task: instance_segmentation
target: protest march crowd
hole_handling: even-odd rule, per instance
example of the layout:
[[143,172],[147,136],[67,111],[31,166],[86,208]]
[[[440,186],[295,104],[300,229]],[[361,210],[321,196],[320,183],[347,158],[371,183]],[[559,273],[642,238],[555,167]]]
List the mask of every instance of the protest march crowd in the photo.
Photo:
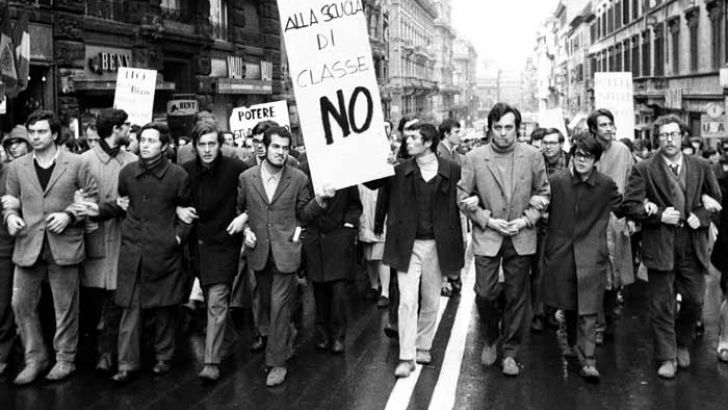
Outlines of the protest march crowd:
[[[646,281],[656,371],[661,378],[674,378],[679,369],[690,367],[690,346],[701,328],[706,276],[712,264],[722,273],[721,289],[728,293],[728,143],[716,151],[688,138],[689,129],[676,116],[663,116],[654,121],[655,144],[617,140],[612,112],[598,108],[587,118],[588,130],[567,136],[552,127],[521,136],[521,112],[502,102],[491,108],[483,138],[466,142],[461,139],[461,123],[450,118],[437,125],[402,117],[396,129],[387,121],[384,130],[391,143],[393,176],[337,190],[328,185],[313,191],[307,154],[293,148],[290,130],[271,121],[262,121],[252,129],[252,147],[219,129],[212,113],[199,113],[189,136],[175,140],[163,122],[133,127],[123,109],[102,109],[81,140],[68,138],[54,112],[37,110],[2,139],[4,158],[0,171],[3,222],[0,231],[0,373],[12,373],[15,385],[65,379],[74,373],[80,334],[90,328],[95,339],[97,371],[107,373],[115,383],[130,383],[147,364],[142,363],[143,337],[152,340],[154,374],[171,372],[181,311],[204,306],[206,314],[204,360],[198,376],[212,383],[220,378],[220,367],[237,343],[231,311],[242,297],[250,300],[254,329],[250,349],[265,355],[267,387],[285,383],[296,346],[301,282],[312,284],[315,303],[315,343],[318,350],[344,353],[353,267],[365,266],[370,286],[366,296],[387,312],[386,334],[399,342],[399,361],[391,365],[396,377],[408,377],[418,364],[430,364],[440,297],[460,294],[462,269],[474,263],[476,304],[483,331],[482,365],[498,365],[505,376],[518,376],[524,369],[518,359],[525,331],[553,331],[564,357],[575,360],[585,381],[599,381],[595,350],[610,339],[624,302],[620,293],[637,280]],[[722,300],[717,360],[728,363],[728,305]],[[41,313],[39,304],[45,286],[49,286],[54,316]],[[42,337],[49,321],[55,332],[51,343]]]

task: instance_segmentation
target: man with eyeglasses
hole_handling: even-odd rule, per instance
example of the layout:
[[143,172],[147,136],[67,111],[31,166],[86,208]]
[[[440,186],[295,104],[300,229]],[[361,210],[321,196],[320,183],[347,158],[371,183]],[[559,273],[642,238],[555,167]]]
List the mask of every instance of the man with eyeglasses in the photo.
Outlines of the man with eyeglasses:
[[[628,216],[642,223],[643,262],[648,269],[649,308],[656,357],[660,363],[658,377],[673,379],[678,368],[686,368],[691,364],[688,349],[694,339],[696,322],[700,317],[705,289],[705,275],[709,270],[708,233],[712,214],[704,205],[706,195],[720,202],[721,194],[717,180],[707,161],[696,156],[683,155],[681,151],[682,134],[681,130],[682,122],[675,115],[661,116],[654,122],[654,133],[659,139],[659,150],[657,155],[636,165],[629,179],[625,200]],[[645,200],[655,205],[654,212],[648,212],[644,207]],[[682,295],[681,309],[676,311],[676,293]]]
[[[634,282],[633,263],[630,236],[634,231],[634,224],[623,218],[618,218],[612,214],[607,232],[609,255],[603,311],[600,312],[596,340],[599,345],[603,344],[605,335],[611,335],[614,321],[618,307],[618,293],[620,288]],[[587,119],[588,129],[604,149],[597,167],[598,171],[611,177],[616,183],[620,193],[624,194],[625,188],[634,163],[634,159],[628,147],[616,139],[617,129],[615,125],[613,114],[607,109],[601,108],[590,114]]]

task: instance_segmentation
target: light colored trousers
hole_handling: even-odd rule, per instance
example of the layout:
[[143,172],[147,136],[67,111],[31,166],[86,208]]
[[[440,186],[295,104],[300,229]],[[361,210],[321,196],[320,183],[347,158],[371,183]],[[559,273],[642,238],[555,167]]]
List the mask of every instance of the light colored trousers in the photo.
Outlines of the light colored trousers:
[[411,259],[407,272],[398,271],[398,283],[400,298],[398,311],[399,323],[400,360],[415,360],[416,350],[430,350],[436,330],[436,323],[440,297],[442,279],[436,247],[435,240],[415,240]]

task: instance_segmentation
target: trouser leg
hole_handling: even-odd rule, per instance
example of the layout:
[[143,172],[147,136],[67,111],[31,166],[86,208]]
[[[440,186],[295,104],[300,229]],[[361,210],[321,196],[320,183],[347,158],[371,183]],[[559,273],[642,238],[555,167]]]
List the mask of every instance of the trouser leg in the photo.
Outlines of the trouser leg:
[[154,334],[155,332],[154,345],[155,359],[159,361],[171,361],[173,357],[175,348],[176,324],[176,319],[178,311],[178,306],[166,306],[162,307],[153,308],[154,314]]
[[389,298],[390,296],[390,267],[382,263],[382,261],[376,261],[377,265],[376,267],[378,272],[379,280],[381,287],[381,296]]
[[254,324],[257,334],[261,336],[266,336],[269,334],[270,318],[269,311],[270,313],[270,296],[270,289],[269,285],[266,289],[261,289],[258,283],[259,278],[258,274],[254,272],[249,267],[245,268],[248,269],[247,276],[249,279],[249,284],[251,291],[251,304]]
[[503,346],[504,357],[516,357],[523,337],[523,328],[527,321],[528,301],[528,274],[532,256],[522,256],[517,254],[510,238],[504,240],[502,248],[503,260],[505,306],[503,316],[504,341]]
[[398,309],[400,296],[399,293],[398,276],[398,272],[390,267],[390,275],[389,298],[388,315],[390,327],[396,328],[398,324]]
[[330,323],[330,316],[332,309],[331,282],[314,282],[313,287],[315,303],[315,317],[316,339],[318,343],[328,343],[330,339],[329,327]]
[[475,285],[476,303],[478,309],[480,320],[483,325],[483,331],[486,344],[491,345],[497,342],[500,336],[500,323],[502,316],[502,306],[500,295],[502,288],[498,281],[498,276],[501,259],[500,253],[494,257],[475,255],[475,261],[476,281]]
[[347,326],[347,311],[348,291],[347,280],[338,280],[331,283],[331,309],[330,313],[331,325],[330,329],[332,338],[335,340],[343,341],[345,337]]
[[16,332],[15,323],[12,310],[12,302],[14,267],[11,258],[0,258],[0,364],[7,362],[14,342],[16,339]]
[[67,266],[61,266],[53,264],[48,264],[48,276],[53,298],[55,314],[56,329],[54,339],[54,347],[56,351],[56,361],[74,362],[79,338],[79,274],[77,265]]
[[579,315],[578,321],[579,319],[577,342],[577,346],[580,352],[579,357],[583,358],[583,365],[595,366],[596,364],[595,352],[596,346],[596,334],[597,314],[592,315]]
[[648,288],[650,319],[655,349],[655,356],[658,361],[676,360],[675,312],[676,302],[674,288],[674,271],[661,271],[649,270],[647,286]]
[[418,323],[417,317],[419,304],[419,293],[420,279],[422,268],[422,263],[421,256],[418,252],[417,240],[414,242],[413,252],[407,272],[398,272],[398,285],[400,298],[398,312],[398,327],[400,351],[399,356],[400,360],[414,360],[416,352],[417,327]]
[[122,313],[122,309],[115,304],[114,299],[114,291],[105,291],[104,302],[102,312],[101,321],[99,325],[100,329],[99,342],[99,354],[115,355],[117,352],[117,345],[119,326]]
[[[266,365],[272,367],[280,366],[285,367],[287,359],[291,354],[292,345],[290,340],[292,304],[295,296],[296,286],[296,282],[295,273],[289,273],[285,274],[277,272],[275,269],[270,269],[267,273],[270,277],[270,331],[266,348]],[[262,277],[258,275],[258,280]]]
[[542,260],[543,236],[540,226],[537,241],[537,254],[531,259],[530,272],[530,302],[533,315],[537,315],[541,316],[544,315],[544,310],[541,292],[542,273],[541,266]]
[[682,295],[681,308],[675,319],[676,340],[678,346],[685,347],[689,347],[695,339],[695,328],[697,321],[701,320],[705,289],[705,275],[700,271],[678,269],[675,274],[675,291]]
[[227,326],[230,324],[229,313],[230,285],[224,284],[215,284],[206,287],[207,323],[204,359],[204,364],[217,364],[221,363],[223,342],[226,340],[227,332],[235,330]]
[[140,366],[140,343],[142,322],[141,314],[142,314],[138,284],[135,284],[131,295],[131,300],[129,306],[123,308],[119,326],[118,343],[118,366],[120,371],[130,371],[137,370]]
[[436,330],[437,315],[439,307],[441,283],[442,279],[437,251],[434,240],[422,241],[422,262],[420,282],[420,307],[417,325],[417,333],[416,348],[422,350],[429,350],[431,349]]
[[564,310],[566,334],[567,338],[568,345],[573,347],[577,345],[577,341],[578,323],[579,319],[578,314],[575,310]]
[[14,280],[12,298],[12,306],[24,350],[25,363],[46,362],[48,358],[48,353],[45,346],[38,311],[38,306],[41,295],[41,286],[43,281],[47,276],[47,266],[42,261],[31,267],[24,267],[16,266]]

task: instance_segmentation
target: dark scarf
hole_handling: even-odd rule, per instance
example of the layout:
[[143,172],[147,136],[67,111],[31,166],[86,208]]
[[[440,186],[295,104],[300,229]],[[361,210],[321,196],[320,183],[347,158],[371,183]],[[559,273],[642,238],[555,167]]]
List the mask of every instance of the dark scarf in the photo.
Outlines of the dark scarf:
[[140,157],[140,163],[142,167],[146,172],[150,172],[154,170],[160,166],[164,160],[164,156],[161,153],[156,156],[150,159],[145,159]]
[[102,139],[99,139],[99,145],[103,151],[107,154],[112,158],[117,158],[115,157],[119,154],[121,146],[119,146],[112,148],[107,143],[104,138],[100,138]]

